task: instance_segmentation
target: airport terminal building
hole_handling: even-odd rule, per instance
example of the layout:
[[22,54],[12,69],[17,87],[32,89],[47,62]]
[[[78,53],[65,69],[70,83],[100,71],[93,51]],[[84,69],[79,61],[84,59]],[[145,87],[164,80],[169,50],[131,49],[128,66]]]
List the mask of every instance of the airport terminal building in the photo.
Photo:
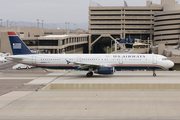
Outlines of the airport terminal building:
[[177,45],[179,40],[180,29],[179,24],[180,16],[180,5],[176,4],[175,0],[161,0],[161,4],[154,4],[149,0],[147,0],[146,6],[127,6],[127,4],[124,6],[118,6],[114,7],[110,6],[103,7],[105,6],[90,6],[89,9],[89,53],[97,51],[96,50],[96,49],[101,47],[103,42],[104,42],[108,43],[104,45],[110,45],[109,41],[114,40],[117,38],[133,38],[143,40],[152,40],[155,46],[156,45],[162,43],[169,45]]
[[59,29],[54,29],[50,30],[41,28],[33,27],[28,28],[22,27],[0,27],[0,52],[8,52],[12,54],[11,48],[10,46],[9,39],[7,33],[7,31],[15,31],[18,35],[25,43],[29,48],[35,52],[46,53],[52,53],[56,54],[65,53],[84,53],[84,52],[88,53],[88,42],[89,36],[85,30],[77,30],[76,33],[70,33],[70,31],[69,30]]
[[[48,30],[41,28],[31,27],[27,28],[19,27],[0,27],[0,52],[5,52],[9,50],[9,45],[6,30],[12,30],[16,32],[23,41],[27,44],[30,49],[41,50],[46,50],[46,53],[63,53],[64,51],[67,53],[79,53],[77,49],[74,52],[74,48],[78,49],[81,48],[81,54],[85,49],[85,53],[104,53],[103,47],[108,47],[112,48],[112,46],[116,40],[116,38],[131,38],[138,39],[142,41],[148,41],[151,45],[155,45],[162,44],[172,46],[180,44],[180,5],[175,2],[175,0],[161,0],[161,4],[155,4],[148,0],[146,2],[146,6],[128,6],[127,4],[124,6],[89,6],[89,32],[81,32],[72,34],[66,30],[52,29],[54,30]],[[66,36],[58,36],[44,37],[51,35],[68,35]],[[49,47],[46,43],[51,44]],[[124,47],[123,45],[119,47]]]

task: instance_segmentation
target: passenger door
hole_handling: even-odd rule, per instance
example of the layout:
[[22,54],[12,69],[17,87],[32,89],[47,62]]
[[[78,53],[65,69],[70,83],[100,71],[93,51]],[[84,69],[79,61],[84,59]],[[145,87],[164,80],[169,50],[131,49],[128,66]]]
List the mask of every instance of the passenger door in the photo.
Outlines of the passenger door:
[[77,62],[81,62],[81,57],[78,57],[77,60]]
[[36,56],[32,56],[32,64],[36,64]]
[[122,55],[119,59],[119,64],[123,64],[123,58]]
[[153,64],[157,64],[157,56],[155,55],[153,55]]

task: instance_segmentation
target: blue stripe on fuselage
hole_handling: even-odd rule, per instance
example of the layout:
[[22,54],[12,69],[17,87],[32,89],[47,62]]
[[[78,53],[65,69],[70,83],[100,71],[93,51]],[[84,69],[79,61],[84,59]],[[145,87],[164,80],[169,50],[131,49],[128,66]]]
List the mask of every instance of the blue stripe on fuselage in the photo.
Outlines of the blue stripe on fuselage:
[[159,66],[160,67],[156,66],[114,66],[116,70],[117,69],[163,69],[163,68]]
[[[163,68],[159,66],[160,67],[156,66],[111,66],[114,67],[116,69],[163,69]],[[78,69],[78,66],[38,66],[42,68],[55,69]]]

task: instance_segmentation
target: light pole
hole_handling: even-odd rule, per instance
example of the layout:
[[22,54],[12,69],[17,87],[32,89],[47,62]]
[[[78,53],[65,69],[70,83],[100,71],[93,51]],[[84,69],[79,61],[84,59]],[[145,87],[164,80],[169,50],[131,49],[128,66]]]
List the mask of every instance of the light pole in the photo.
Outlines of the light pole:
[[114,40],[111,40],[111,54],[112,52],[112,41]]
[[69,22],[67,23],[68,27],[68,35],[69,33],[70,29],[69,31],[69,25],[70,23]]
[[[74,55],[75,53],[75,43],[73,42],[75,42],[74,38],[72,39],[73,43],[74,47],[73,45],[74,49]],[[75,39],[76,39],[76,38],[75,37]]]
[[13,22],[11,22],[10,25],[10,27],[13,27]]
[[180,47],[180,36],[179,38],[178,44]]
[[52,29],[54,29],[54,23],[51,25],[53,25]]
[[148,38],[148,42],[147,53],[148,55],[149,49],[149,36]]
[[4,19],[0,19],[1,23],[1,28],[2,26],[2,20]]
[[43,24],[44,20],[42,20],[42,27],[43,29]]
[[108,55],[108,50],[109,46],[107,46],[107,53]]
[[68,21],[68,31],[69,29],[69,25],[70,23]]
[[67,30],[67,22],[65,22],[65,30]]
[[37,19],[37,26],[39,29],[39,19]]
[[8,21],[10,20],[6,20],[7,22],[7,28],[8,26]]
[[77,28],[77,24],[74,24],[74,30],[78,29]]

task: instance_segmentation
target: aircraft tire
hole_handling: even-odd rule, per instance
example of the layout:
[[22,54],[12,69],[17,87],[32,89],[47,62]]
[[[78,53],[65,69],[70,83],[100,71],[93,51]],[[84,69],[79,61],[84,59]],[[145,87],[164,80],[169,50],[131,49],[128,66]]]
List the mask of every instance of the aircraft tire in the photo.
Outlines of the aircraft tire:
[[86,77],[92,77],[93,76],[93,72],[88,72],[86,75]]
[[156,73],[153,73],[153,76],[156,77]]

